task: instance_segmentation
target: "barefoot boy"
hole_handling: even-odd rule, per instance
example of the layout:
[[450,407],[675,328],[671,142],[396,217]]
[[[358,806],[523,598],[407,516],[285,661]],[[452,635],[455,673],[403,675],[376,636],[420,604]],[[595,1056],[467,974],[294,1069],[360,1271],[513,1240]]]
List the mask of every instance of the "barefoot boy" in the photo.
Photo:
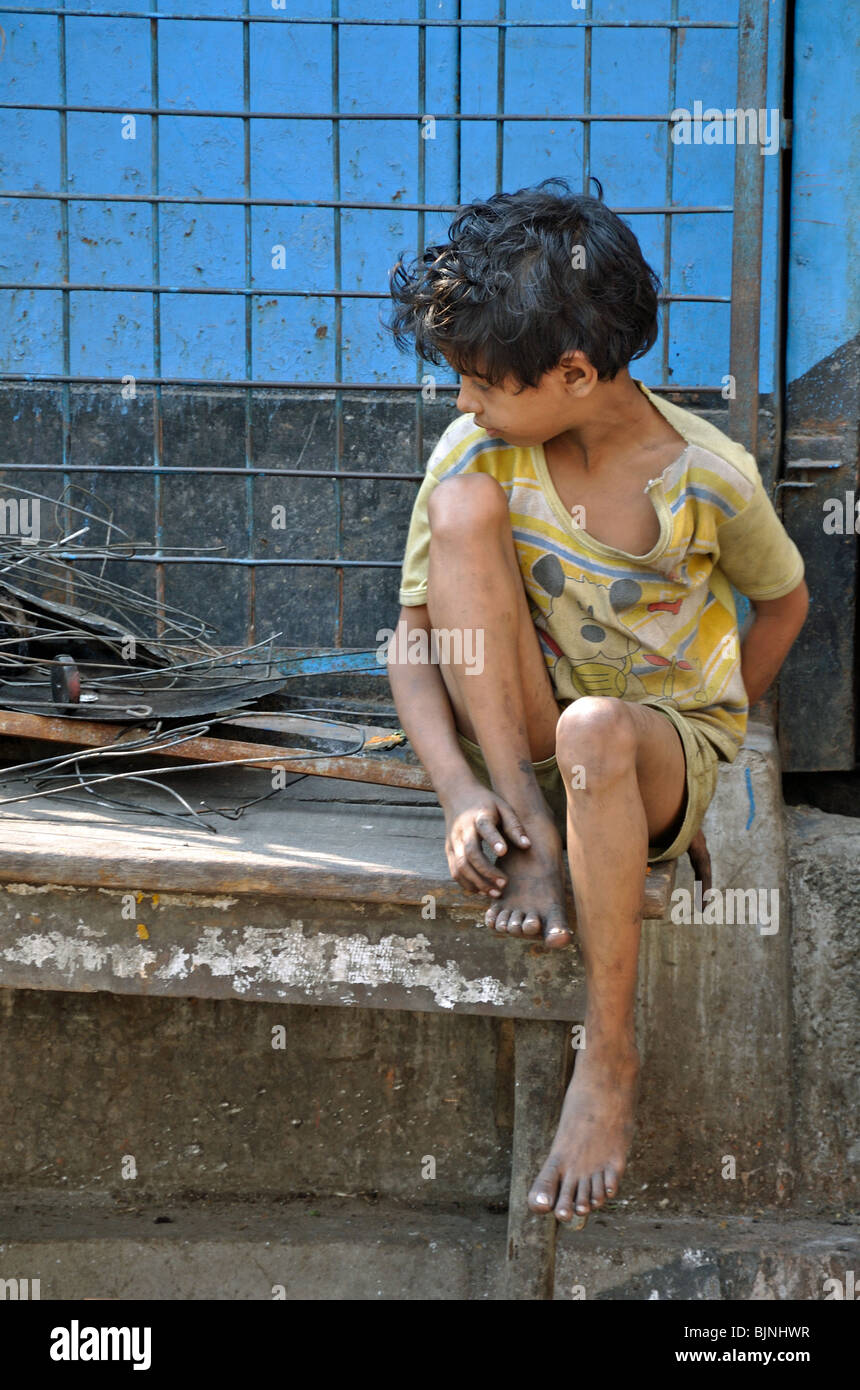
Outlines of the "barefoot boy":
[[[627,369],[657,338],[657,282],[629,228],[598,199],[573,195],[561,180],[543,184],[468,205],[449,227],[449,243],[429,248],[410,271],[398,264],[392,276],[393,332],[431,362],[447,361],[460,375],[459,411],[433,451],[414,507],[403,566],[400,622],[412,628],[482,633],[483,641],[462,644],[484,661],[458,660],[458,643],[448,644],[447,659],[423,665],[389,664],[390,683],[403,727],[432,780],[445,814],[447,857],[452,876],[467,891],[489,897],[485,921],[492,930],[564,948],[572,940],[564,909],[564,834],[587,982],[586,1035],[550,1154],[529,1194],[529,1207],[566,1221],[585,1216],[617,1193],[632,1131],[638,1061],[633,1016],[645,863],[677,857],[689,847],[715,789],[718,763],[734,760],[745,733],[748,708],[770,686],[805,619],[808,601],[801,556],[778,520],[751,456],[712,425],[650,393]],[[741,648],[731,584],[751,599],[756,614]]]

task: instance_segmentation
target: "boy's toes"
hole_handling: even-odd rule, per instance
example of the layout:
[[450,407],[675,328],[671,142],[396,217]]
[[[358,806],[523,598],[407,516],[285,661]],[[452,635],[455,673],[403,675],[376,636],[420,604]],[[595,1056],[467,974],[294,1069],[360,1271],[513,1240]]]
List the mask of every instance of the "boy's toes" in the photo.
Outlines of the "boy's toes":
[[524,914],[522,910],[515,908],[510,911],[507,922],[507,932],[511,935],[520,936]]
[[559,910],[553,910],[548,913],[544,935],[546,946],[559,947],[569,944],[572,936],[564,914]]
[[527,1203],[530,1210],[537,1213],[549,1213],[553,1208],[558,1187],[558,1175],[555,1167],[548,1162],[535,1181],[528,1194]]
[[555,1207],[555,1217],[562,1222],[567,1223],[573,1220],[575,1213],[575,1197],[577,1189],[577,1181],[575,1175],[569,1175],[564,1178]]
[[579,1216],[587,1216],[591,1210],[591,1176],[580,1179],[577,1187],[576,1202],[576,1211]]
[[599,1170],[591,1175],[591,1197],[592,1207],[597,1208],[602,1207],[605,1201],[605,1195],[604,1176],[602,1171]]
[[528,937],[534,937],[540,935],[542,929],[542,925],[540,917],[536,911],[528,911],[523,919],[522,926],[522,935]]
[[605,1192],[607,1198],[614,1198],[619,1188],[619,1177],[614,1168],[608,1165],[603,1171]]

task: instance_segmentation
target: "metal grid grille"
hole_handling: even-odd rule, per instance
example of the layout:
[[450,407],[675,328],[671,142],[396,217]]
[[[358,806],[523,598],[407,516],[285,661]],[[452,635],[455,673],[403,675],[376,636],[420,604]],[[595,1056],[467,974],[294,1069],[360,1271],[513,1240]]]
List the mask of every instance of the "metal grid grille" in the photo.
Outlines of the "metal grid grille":
[[[570,22],[584,32],[583,90],[579,110],[546,114],[506,111],[506,40],[514,29],[558,29],[558,21],[508,19],[504,0],[495,19],[429,18],[422,0],[416,18],[368,19],[341,16],[334,0],[331,15],[319,18],[250,13],[245,0],[240,14],[193,13],[157,8],[152,0],[148,12],[109,8],[68,10],[61,6],[34,6],[27,14],[56,18],[59,66],[57,102],[1,102],[0,108],[58,113],[60,188],[1,190],[3,198],[56,200],[60,209],[62,276],[59,281],[3,281],[0,290],[60,291],[62,298],[62,372],[54,373],[4,372],[0,380],[59,386],[62,392],[62,475],[67,484],[75,473],[140,473],[139,465],[75,463],[70,458],[71,421],[70,392],[73,385],[120,385],[115,377],[71,372],[70,295],[75,292],[122,292],[151,294],[153,309],[153,375],[136,377],[136,386],[152,388],[154,411],[152,481],[155,494],[156,542],[161,548],[164,527],[162,481],[169,474],[244,476],[248,554],[222,557],[140,557],[157,565],[156,597],[164,599],[164,564],[219,564],[250,567],[249,638],[254,638],[254,572],[261,566],[318,566],[337,571],[339,595],[336,644],[343,638],[343,572],[349,568],[399,569],[400,558],[352,559],[343,554],[343,490],[352,480],[421,481],[425,460],[425,414],[419,363],[412,381],[349,380],[344,374],[343,309],[348,299],[386,300],[386,291],[353,288],[343,284],[343,213],[349,211],[416,212],[418,250],[423,249],[427,213],[455,212],[460,196],[459,136],[469,121],[495,121],[495,188],[503,188],[506,128],[520,122],[571,122],[581,126],[581,187],[590,185],[592,130],[595,124],[640,122],[668,126],[676,101],[679,35],[689,30],[740,31],[738,105],[762,105],[766,70],[767,12],[752,0],[741,0],[739,21],[679,19],[677,0],[666,19],[610,20],[593,18],[593,0]],[[732,304],[730,368],[739,386],[733,433],[754,448],[756,431],[762,194],[762,161],[753,146],[737,146],[734,203],[675,204],[673,200],[673,142],[668,140],[663,201],[650,206],[615,206],[619,214],[653,214],[663,218],[662,376],[655,389],[676,392],[714,391],[719,383],[680,384],[669,380],[670,310],[675,302]],[[181,109],[159,105],[159,24],[170,19],[242,26],[242,109]],[[68,102],[67,23],[79,19],[131,19],[149,27],[151,105],[94,105]],[[321,27],[330,30],[332,109],[328,111],[265,111],[252,108],[250,27],[269,24]],[[171,376],[162,372],[162,302],[164,295],[236,295],[244,300],[244,378],[225,380]],[[272,380],[253,377],[253,300],[271,296],[332,300],[334,336],[334,377],[329,380]],[[164,284],[160,264],[160,210],[171,204],[244,208],[244,260],[242,282],[215,286]],[[70,280],[69,203],[88,202],[145,204],[150,209],[152,249],[151,283],[106,284]],[[67,117],[81,113],[151,116],[152,191],[100,194],[69,191]],[[159,117],[229,118],[242,120],[245,190],[240,198],[160,192]],[[341,35],[346,27],[371,26],[417,29],[417,112],[349,112],[341,110]],[[329,558],[254,556],[252,542],[254,478],[269,476],[330,480],[338,552]],[[334,284],[307,289],[252,284],[252,208],[257,207],[331,209],[333,221]],[[235,467],[163,464],[160,450],[163,388],[245,391],[244,463]],[[592,45],[596,30],[666,30],[670,47],[667,110],[630,114],[592,112]],[[255,197],[251,190],[251,121],[329,121],[332,135],[331,196],[308,198]],[[328,394],[334,417],[335,458],[332,469],[258,466],[252,456],[254,393],[255,389]],[[342,197],[341,123],[345,121],[411,121],[416,129],[417,202],[360,200]],[[349,393],[403,393],[415,399],[415,470],[397,472],[343,467],[343,401]],[[458,45],[453,110],[436,114],[435,121],[454,123],[458,154],[456,200],[449,204],[426,201],[426,142],[421,135],[426,103],[428,31],[439,28],[453,31]],[[733,255],[731,296],[671,292],[673,222],[678,216],[707,213],[730,219]],[[497,31],[496,109],[494,114],[461,112],[461,44],[468,29]],[[57,473],[56,463],[30,466],[27,471]],[[438,392],[456,394],[456,386],[440,382]],[[21,14],[14,6],[0,6],[0,14]]]

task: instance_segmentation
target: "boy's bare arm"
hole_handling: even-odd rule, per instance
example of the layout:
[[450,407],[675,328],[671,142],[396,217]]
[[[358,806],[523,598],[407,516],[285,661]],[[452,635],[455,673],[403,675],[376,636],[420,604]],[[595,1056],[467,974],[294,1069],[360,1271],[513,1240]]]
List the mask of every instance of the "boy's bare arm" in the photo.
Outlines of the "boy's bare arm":
[[[449,697],[438,666],[432,662],[400,663],[390,658],[387,667],[389,682],[402,727],[433,784],[446,818],[446,853],[452,877],[468,892],[479,892],[498,897],[508,878],[499,865],[493,866],[481,850],[482,839],[500,855],[507,853],[505,838],[525,849],[531,843],[518,816],[502,797],[482,785],[466,761],[456,735],[456,725]],[[398,623],[405,622],[407,635],[419,627],[430,633],[431,626],[426,605],[402,607]]]
[[[430,662],[398,663],[390,657],[387,669],[389,681],[402,727],[442,802],[476,780],[464,757],[456,736],[454,716],[444,683],[437,665]],[[405,622],[407,636],[419,627],[429,633],[431,628],[427,605],[402,606],[397,626]]]
[[806,618],[809,604],[808,588],[802,580],[799,585],[787,595],[774,600],[761,601],[751,600],[756,615],[743,641],[741,656],[742,675],[750,706],[759,700],[775,679]]

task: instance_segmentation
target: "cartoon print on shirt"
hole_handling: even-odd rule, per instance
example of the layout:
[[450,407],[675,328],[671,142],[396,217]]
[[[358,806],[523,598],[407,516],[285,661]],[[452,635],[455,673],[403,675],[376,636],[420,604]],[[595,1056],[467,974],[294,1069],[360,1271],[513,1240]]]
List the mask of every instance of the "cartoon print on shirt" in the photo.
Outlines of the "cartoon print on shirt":
[[[550,553],[545,553],[536,560],[531,567],[531,573],[538,586],[554,600],[563,594],[566,582],[566,578],[562,565],[556,556]],[[553,604],[551,600],[548,612],[546,616],[551,617]]]
[[[584,695],[635,698],[648,693],[642,681],[632,673],[633,656],[642,649],[633,636],[602,625],[595,616],[593,604],[583,605],[583,616],[579,634],[582,642],[593,649],[574,659],[565,654],[546,630],[546,620],[552,615],[552,601],[546,616],[532,604],[533,616],[553,680],[565,674],[570,684]],[[546,553],[531,566],[532,577],[553,601],[564,592],[566,582],[577,584],[575,579],[567,580],[562,567],[556,556]],[[610,603],[615,611],[635,604],[641,596],[641,585],[630,579],[615,580],[610,586],[595,584],[585,578],[582,582],[592,588],[608,589]]]
[[703,703],[707,698],[701,687],[701,675],[700,664],[696,662],[692,663],[686,660],[674,658],[670,660],[656,653],[644,653],[642,659],[654,667],[667,669],[662,688],[662,694],[670,697],[674,696],[675,678],[677,672],[693,672],[698,673],[699,688],[693,697],[697,703]]
[[[612,611],[616,613],[641,602],[642,586],[632,578],[617,579],[607,585],[582,577],[566,576],[558,557],[546,552],[531,566],[531,576],[551,600],[546,615],[530,598],[530,608],[552,679],[566,676],[570,685],[584,695],[638,698],[653,693],[633,671],[634,656],[641,671],[643,663],[665,671],[660,694],[673,699],[676,685],[689,685],[683,673],[697,673],[699,689],[693,698],[699,703],[706,699],[701,683],[701,664],[676,657],[671,660],[657,653],[644,652],[634,636],[605,625],[595,615],[593,602],[582,602],[583,616],[579,631],[580,640],[593,649],[574,659],[563,652],[546,628],[547,620],[551,617],[555,600],[563,594],[567,585],[584,588],[584,598],[597,597],[593,590],[606,591]],[[684,599],[654,601],[646,606],[649,613],[670,612],[676,617]]]

